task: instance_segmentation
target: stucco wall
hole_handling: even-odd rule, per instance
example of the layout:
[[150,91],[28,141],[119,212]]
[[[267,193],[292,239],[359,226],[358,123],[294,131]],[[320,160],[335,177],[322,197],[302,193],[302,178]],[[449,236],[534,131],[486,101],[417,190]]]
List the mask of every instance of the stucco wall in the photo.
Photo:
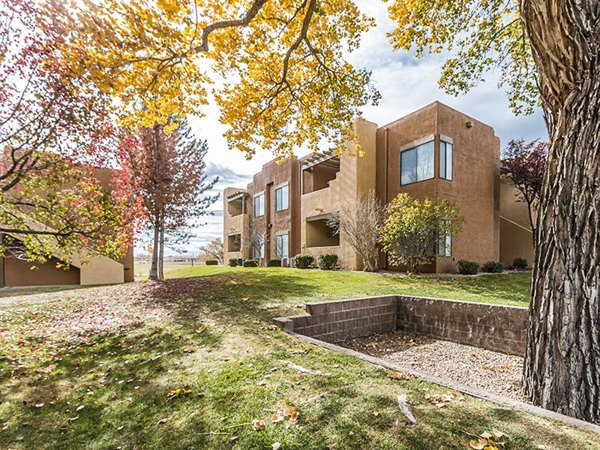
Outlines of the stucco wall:
[[500,199],[500,261],[507,266],[512,264],[515,258],[520,257],[525,257],[531,267],[534,261],[533,240],[528,214],[528,208],[526,203],[519,200],[516,189],[508,183],[504,181],[500,183],[501,192]]
[[56,267],[59,262],[55,257],[45,263],[35,264],[29,263],[13,258],[4,258],[4,286],[36,286],[59,285],[76,285],[80,283],[80,270],[73,266],[66,270]]

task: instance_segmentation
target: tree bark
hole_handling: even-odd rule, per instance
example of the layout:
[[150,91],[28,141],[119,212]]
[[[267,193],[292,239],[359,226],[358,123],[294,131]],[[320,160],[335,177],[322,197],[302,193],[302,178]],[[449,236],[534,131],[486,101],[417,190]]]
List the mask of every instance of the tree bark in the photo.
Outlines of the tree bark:
[[597,0],[521,0],[521,11],[533,51],[548,129],[551,140],[548,163],[537,221],[536,251],[529,319],[528,340],[524,369],[524,392],[536,405],[590,421],[600,421],[600,97],[600,5]]
[[164,220],[161,225],[160,235],[159,252],[159,258],[158,262],[159,266],[158,271],[158,279],[160,280],[164,280]]
[[160,228],[157,222],[155,221],[153,233],[153,246],[151,266],[149,275],[149,279],[156,281],[158,280],[158,266],[159,244]]

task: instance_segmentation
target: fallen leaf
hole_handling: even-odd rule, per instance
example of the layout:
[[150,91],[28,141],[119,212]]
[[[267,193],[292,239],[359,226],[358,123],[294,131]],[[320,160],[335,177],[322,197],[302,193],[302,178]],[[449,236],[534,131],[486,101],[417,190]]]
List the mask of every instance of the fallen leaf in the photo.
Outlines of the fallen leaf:
[[272,444],[272,449],[275,450],[279,450],[281,448],[281,444],[278,442],[276,442]]
[[78,412],[84,409],[85,407],[85,405],[81,405],[76,408],[76,412]]
[[265,424],[263,420],[256,419],[252,421],[252,428],[256,431],[260,431],[265,429]]

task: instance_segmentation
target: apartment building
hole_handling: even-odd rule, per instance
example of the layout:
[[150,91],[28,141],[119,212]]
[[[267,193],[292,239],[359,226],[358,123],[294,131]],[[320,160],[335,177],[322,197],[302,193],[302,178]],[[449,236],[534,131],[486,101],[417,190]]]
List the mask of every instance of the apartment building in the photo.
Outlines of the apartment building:
[[[281,163],[272,162],[266,165],[245,190],[229,188],[225,191],[225,224],[226,258],[262,257],[262,261],[304,253],[316,256],[325,253],[338,254],[342,268],[362,270],[362,262],[347,242],[328,226],[328,220],[343,204],[373,190],[385,205],[403,191],[415,198],[444,198],[457,204],[464,219],[463,231],[447,241],[449,245],[439,251],[425,271],[441,273],[456,271],[456,262],[461,259],[483,262],[500,260],[509,265],[516,256],[531,257],[531,235],[524,223],[524,205],[517,202],[513,188],[501,182],[499,170],[500,142],[491,127],[439,102],[434,103],[381,127],[374,123],[361,119],[354,121],[354,131],[364,155],[360,158],[352,154],[356,142],[349,143],[344,155],[329,151],[309,155],[299,160],[291,158]],[[289,204],[283,215],[276,207],[281,195],[289,197]],[[381,253],[381,266],[390,269],[402,269],[388,266],[386,255]],[[287,191],[277,192],[277,186],[288,186]],[[285,241],[279,238],[284,232],[287,236]],[[282,245],[288,248],[280,252]]]

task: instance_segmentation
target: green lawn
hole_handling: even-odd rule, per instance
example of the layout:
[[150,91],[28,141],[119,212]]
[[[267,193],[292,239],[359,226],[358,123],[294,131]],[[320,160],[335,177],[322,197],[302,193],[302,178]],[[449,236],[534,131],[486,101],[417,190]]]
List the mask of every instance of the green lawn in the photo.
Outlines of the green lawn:
[[[354,358],[304,344],[269,325],[272,317],[300,312],[306,302],[396,292],[526,305],[529,274],[505,275],[463,279],[408,278],[358,273],[205,267],[169,272],[173,279],[161,284],[143,283],[46,293],[30,293],[30,297],[42,296],[50,301],[16,307],[0,314],[0,448],[173,449],[273,449],[276,442],[283,449],[468,449],[471,435],[498,430],[506,433],[506,449],[588,449],[600,447],[598,436],[465,396],[454,397],[441,408],[427,400],[433,394],[450,394],[448,390],[416,379],[391,379],[379,368]],[[406,392],[417,419],[417,426],[407,427],[399,414],[395,396]],[[324,371],[326,375],[302,374],[287,365],[289,361],[308,369]]]

